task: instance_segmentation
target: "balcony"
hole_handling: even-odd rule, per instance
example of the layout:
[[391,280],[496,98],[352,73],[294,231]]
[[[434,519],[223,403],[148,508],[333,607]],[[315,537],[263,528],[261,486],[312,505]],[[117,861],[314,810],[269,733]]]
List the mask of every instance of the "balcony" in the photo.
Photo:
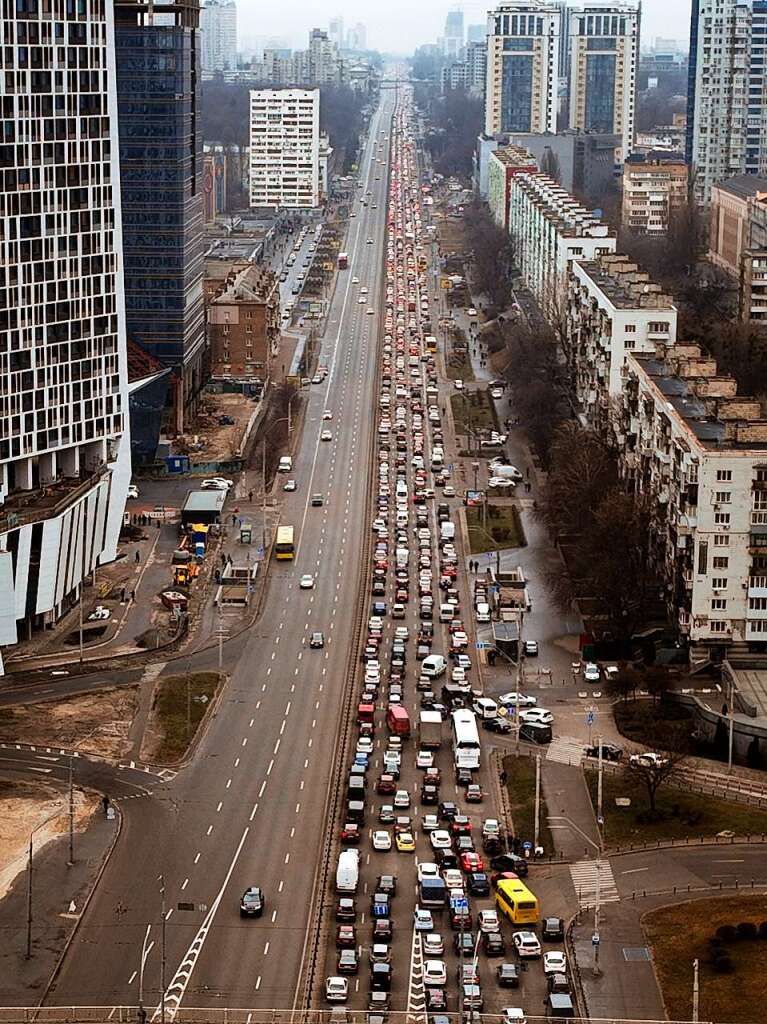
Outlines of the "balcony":
[[679,530],[690,531],[697,528],[698,522],[697,514],[693,512],[679,512],[677,519],[677,526]]
[[[763,642],[767,641],[767,630],[760,628],[762,620],[754,619],[747,619],[745,637],[746,641],[759,641]],[[749,611],[749,615],[753,614]]]
[[749,598],[754,597],[767,597],[767,576],[750,576],[748,583],[748,588],[747,595]]

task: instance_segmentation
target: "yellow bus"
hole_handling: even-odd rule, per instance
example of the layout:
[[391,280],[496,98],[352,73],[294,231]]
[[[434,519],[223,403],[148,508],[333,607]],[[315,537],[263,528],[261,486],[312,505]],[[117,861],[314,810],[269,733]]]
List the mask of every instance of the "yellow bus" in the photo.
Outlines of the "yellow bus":
[[498,881],[496,891],[495,900],[498,911],[503,914],[514,924],[535,924],[539,918],[539,907],[537,897],[518,879],[503,879]]
[[293,560],[295,554],[294,537],[294,528],[291,526],[278,526],[275,547],[275,555],[277,559]]

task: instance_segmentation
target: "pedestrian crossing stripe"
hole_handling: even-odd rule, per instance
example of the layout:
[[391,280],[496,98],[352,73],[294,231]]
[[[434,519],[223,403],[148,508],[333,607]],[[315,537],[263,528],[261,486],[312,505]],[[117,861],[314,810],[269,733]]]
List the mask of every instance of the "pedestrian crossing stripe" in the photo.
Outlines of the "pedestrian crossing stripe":
[[590,908],[596,906],[597,875],[599,879],[599,903],[618,902],[620,898],[609,861],[603,860],[584,860],[570,865],[571,878],[581,909]]
[[584,746],[583,741],[573,737],[561,736],[563,737],[555,737],[547,749],[546,760],[576,766],[580,766],[582,762],[584,751]]

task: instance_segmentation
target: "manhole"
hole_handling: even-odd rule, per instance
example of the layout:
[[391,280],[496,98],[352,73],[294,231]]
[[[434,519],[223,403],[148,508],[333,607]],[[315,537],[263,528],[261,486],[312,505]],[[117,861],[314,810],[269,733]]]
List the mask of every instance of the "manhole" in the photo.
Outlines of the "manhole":
[[624,960],[628,962],[633,962],[650,961],[650,953],[648,947],[624,947],[623,952]]

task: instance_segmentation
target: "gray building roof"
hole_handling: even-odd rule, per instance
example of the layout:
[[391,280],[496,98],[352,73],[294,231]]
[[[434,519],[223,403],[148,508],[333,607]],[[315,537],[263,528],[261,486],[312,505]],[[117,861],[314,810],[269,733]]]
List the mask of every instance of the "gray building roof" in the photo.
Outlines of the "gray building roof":
[[716,183],[716,187],[740,197],[747,198],[755,195],[759,192],[767,192],[767,178],[752,175],[742,174]]

